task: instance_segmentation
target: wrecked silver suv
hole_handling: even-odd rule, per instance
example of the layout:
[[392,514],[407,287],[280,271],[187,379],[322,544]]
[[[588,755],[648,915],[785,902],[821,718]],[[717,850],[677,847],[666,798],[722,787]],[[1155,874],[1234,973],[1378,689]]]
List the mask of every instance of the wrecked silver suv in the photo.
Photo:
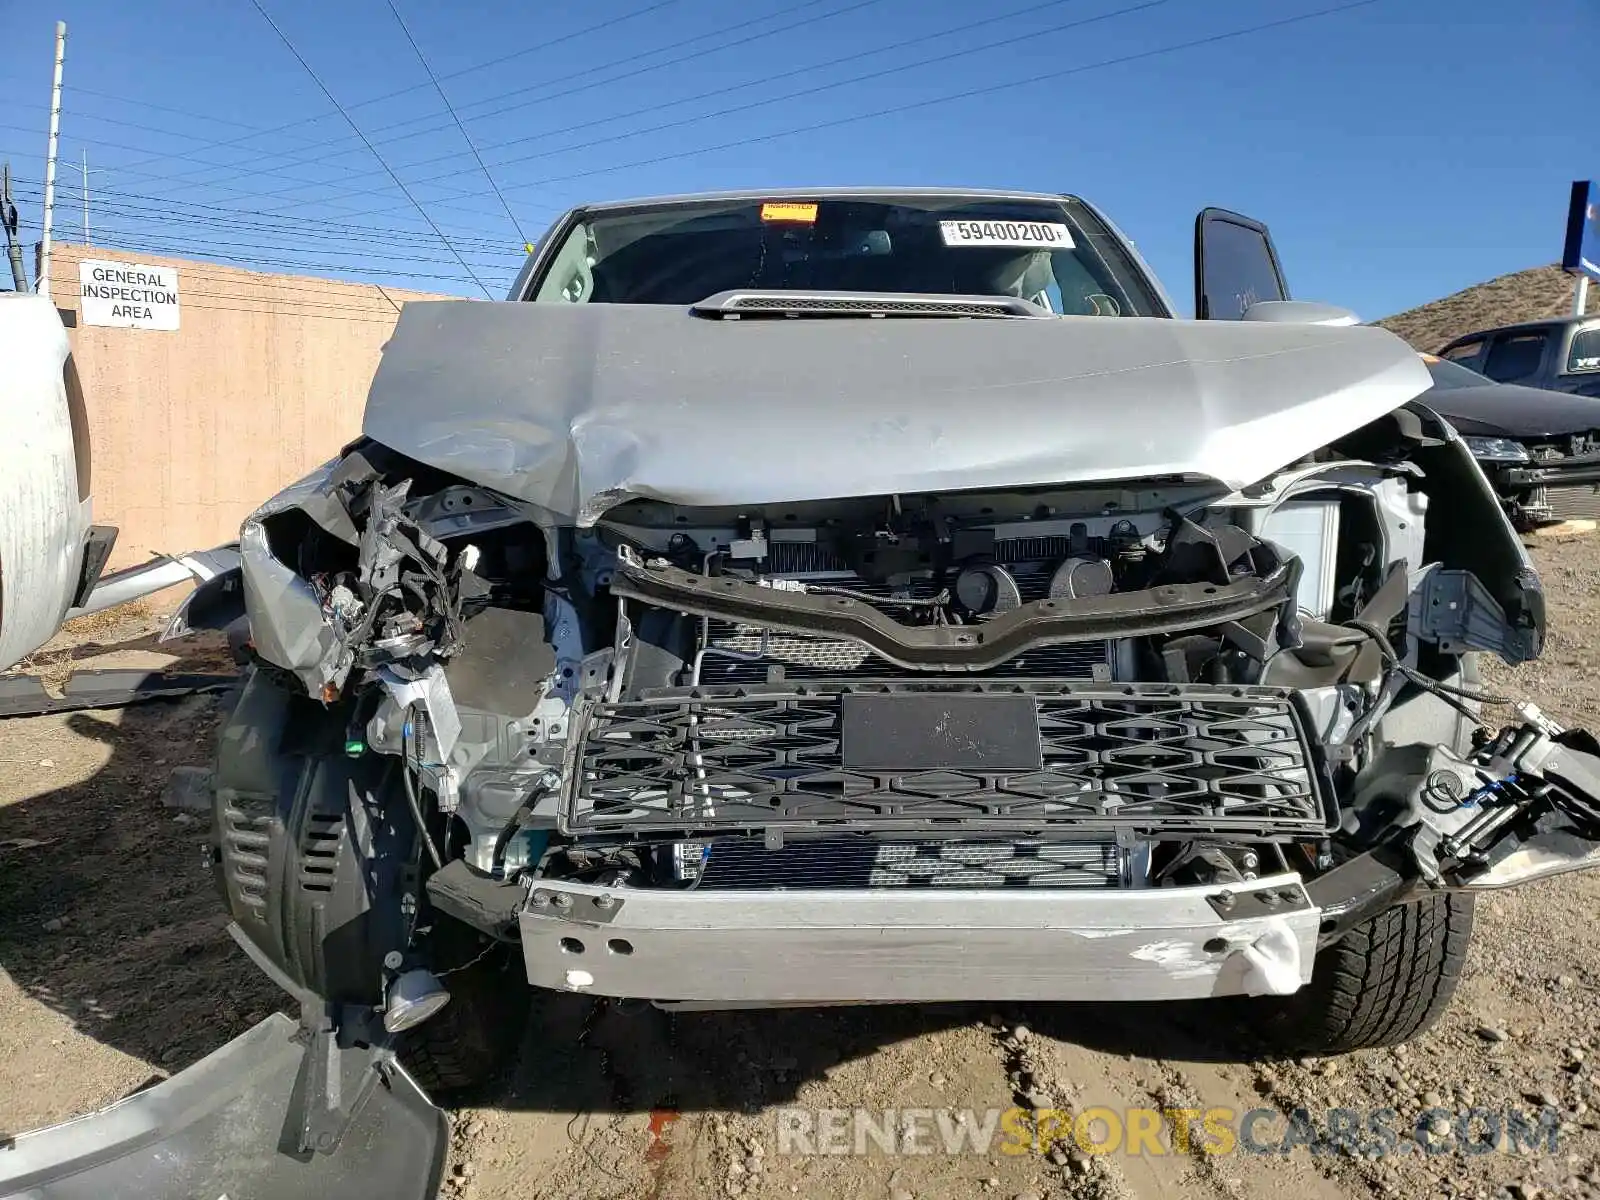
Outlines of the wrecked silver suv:
[[216,779],[214,862],[243,945],[313,1012],[313,1037],[344,1044],[399,1034],[401,1058],[432,1088],[468,1084],[498,1063],[527,985],[694,1007],[953,1000],[1143,1000],[1252,995],[1264,1037],[1311,1053],[1398,1042],[1426,1027],[1448,1002],[1469,936],[1474,892],[1595,864],[1600,827],[1600,746],[1527,708],[1502,732],[1481,729],[1475,654],[1530,660],[1545,635],[1541,584],[1478,466],[1453,429],[1413,400],[1431,381],[1412,350],[1340,310],[1289,300],[1266,229],[1215,209],[1197,223],[1197,320],[1182,320],[1129,243],[1084,201],[1007,192],[834,192],[730,195],[584,207],[562,218],[523,270],[509,303],[408,303],[373,382],[360,441],[250,517],[240,541],[252,669],[222,734]]

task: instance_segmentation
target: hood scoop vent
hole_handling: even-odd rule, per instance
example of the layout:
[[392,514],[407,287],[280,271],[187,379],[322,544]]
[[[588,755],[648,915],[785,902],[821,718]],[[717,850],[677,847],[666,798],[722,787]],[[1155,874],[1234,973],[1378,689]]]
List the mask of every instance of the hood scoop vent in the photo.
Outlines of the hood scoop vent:
[[729,291],[713,295],[693,306],[690,311],[698,316],[734,319],[747,315],[768,317],[969,318],[1050,318],[1052,313],[1020,297],[1002,296],[838,292],[758,291]]

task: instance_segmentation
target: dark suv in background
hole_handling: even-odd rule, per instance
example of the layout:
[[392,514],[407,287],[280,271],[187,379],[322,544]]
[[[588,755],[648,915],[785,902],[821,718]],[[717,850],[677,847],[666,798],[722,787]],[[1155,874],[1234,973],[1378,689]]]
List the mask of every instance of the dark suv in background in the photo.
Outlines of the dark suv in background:
[[1438,351],[1438,356],[1476,371],[1494,381],[1600,397],[1600,314],[1583,317],[1554,318],[1470,333],[1455,339]]

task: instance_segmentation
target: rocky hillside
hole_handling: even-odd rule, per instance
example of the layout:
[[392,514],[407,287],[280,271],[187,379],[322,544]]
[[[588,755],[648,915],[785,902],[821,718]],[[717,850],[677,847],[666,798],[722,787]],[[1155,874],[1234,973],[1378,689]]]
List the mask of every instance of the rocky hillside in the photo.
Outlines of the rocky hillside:
[[[1436,351],[1453,338],[1480,329],[1571,313],[1575,280],[1554,264],[1507,274],[1434,301],[1374,322],[1402,337],[1420,351]],[[1591,298],[1589,309],[1594,312],[1597,300]]]

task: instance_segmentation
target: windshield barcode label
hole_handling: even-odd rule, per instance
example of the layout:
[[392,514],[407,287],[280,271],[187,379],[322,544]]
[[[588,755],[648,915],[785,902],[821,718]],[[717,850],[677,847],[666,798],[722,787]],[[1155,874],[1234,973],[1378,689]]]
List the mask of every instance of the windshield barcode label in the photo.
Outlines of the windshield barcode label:
[[1064,223],[1053,223],[983,220],[952,220],[939,222],[944,245],[951,246],[1017,247],[1056,249],[1072,249],[1074,244],[1070,231]]

